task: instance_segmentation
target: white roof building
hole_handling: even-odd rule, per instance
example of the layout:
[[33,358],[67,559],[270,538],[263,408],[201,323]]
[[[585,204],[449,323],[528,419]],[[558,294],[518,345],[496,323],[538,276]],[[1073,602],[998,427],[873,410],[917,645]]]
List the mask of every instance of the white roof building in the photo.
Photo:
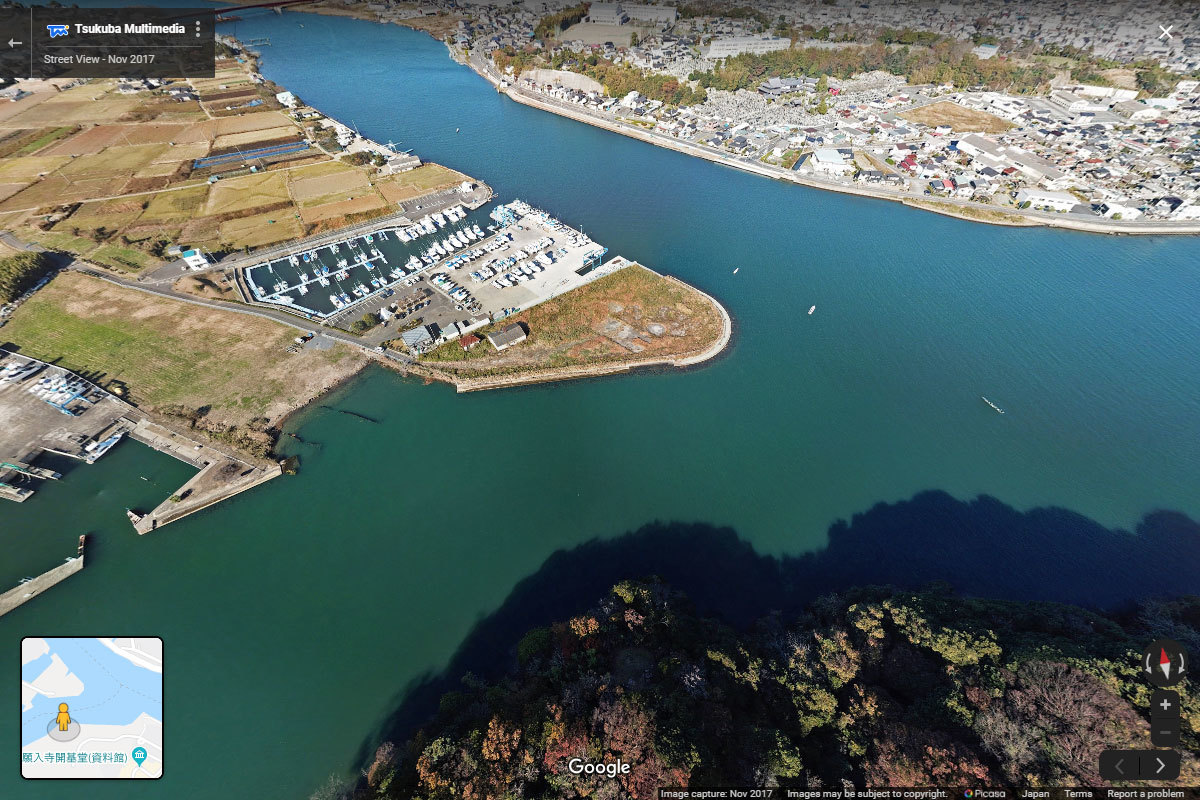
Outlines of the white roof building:
[[629,19],[620,3],[604,2],[596,2],[589,5],[587,21],[591,23],[605,25],[621,25]]
[[1080,202],[1076,197],[1067,192],[1049,191],[1033,189],[1021,189],[1018,193],[1016,199],[1018,206],[1028,201],[1032,208],[1047,208],[1057,211],[1067,211]]
[[761,54],[791,48],[791,40],[787,38],[764,36],[733,36],[713,39],[705,52],[705,57],[711,59],[725,58],[745,53]]

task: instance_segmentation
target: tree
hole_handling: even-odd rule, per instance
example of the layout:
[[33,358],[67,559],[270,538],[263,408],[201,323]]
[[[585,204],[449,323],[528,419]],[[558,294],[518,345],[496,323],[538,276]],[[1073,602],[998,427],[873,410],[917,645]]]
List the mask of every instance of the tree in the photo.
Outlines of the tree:
[[379,317],[373,313],[366,313],[359,319],[350,324],[350,330],[357,334],[362,334],[374,327],[379,321]]
[[12,302],[34,286],[53,271],[53,264],[48,254],[44,252],[23,252],[0,260],[0,303]]

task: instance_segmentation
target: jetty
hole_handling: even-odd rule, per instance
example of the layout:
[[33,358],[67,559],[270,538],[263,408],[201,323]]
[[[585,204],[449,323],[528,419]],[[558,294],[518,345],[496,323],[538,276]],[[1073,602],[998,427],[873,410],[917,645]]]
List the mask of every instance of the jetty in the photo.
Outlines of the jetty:
[[78,542],[76,556],[66,559],[65,563],[58,565],[31,579],[24,580],[15,587],[0,595],[0,617],[38,596],[46,590],[82,570],[85,562],[86,535],[80,535]]
[[[140,516],[134,527],[139,534],[150,532],[283,474],[279,465],[269,461],[255,461],[239,453],[170,428],[114,394],[63,368],[0,348],[0,377],[0,392],[0,498],[23,503],[36,493],[36,482],[63,478],[57,471],[35,465],[37,458],[45,451],[92,465],[124,438],[130,438],[197,468],[197,474],[150,512]],[[71,386],[68,392],[56,387]]]

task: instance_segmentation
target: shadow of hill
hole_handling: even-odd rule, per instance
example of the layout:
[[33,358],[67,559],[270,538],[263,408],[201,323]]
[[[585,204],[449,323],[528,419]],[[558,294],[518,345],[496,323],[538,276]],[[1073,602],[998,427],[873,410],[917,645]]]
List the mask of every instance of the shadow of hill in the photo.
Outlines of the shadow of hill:
[[465,673],[491,678],[512,665],[514,644],[530,629],[566,619],[591,607],[618,581],[655,575],[688,594],[698,610],[741,626],[775,610],[795,614],[818,596],[858,586],[884,583],[911,590],[941,580],[963,594],[1008,600],[1053,601],[1110,609],[1152,597],[1200,593],[1200,525],[1181,513],[1160,511],[1146,515],[1134,533],[1105,527],[1080,514],[1056,507],[1021,512],[987,495],[964,503],[941,491],[928,491],[898,503],[883,503],[831,527],[826,549],[796,557],[760,555],[733,530],[700,523],[653,523],[614,539],[596,540],[551,555],[538,571],[521,581],[498,610],[478,623],[441,674],[412,682],[397,698],[395,709],[360,750],[359,765],[366,765],[380,740],[404,741],[435,713],[440,696],[459,687]]

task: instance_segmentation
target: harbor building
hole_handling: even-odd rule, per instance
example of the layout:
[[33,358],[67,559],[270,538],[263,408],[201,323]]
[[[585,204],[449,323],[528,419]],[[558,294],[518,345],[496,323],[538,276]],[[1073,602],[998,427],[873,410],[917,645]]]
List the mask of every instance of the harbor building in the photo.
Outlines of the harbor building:
[[519,324],[514,323],[498,331],[487,334],[488,341],[498,352],[520,343],[526,340],[527,334],[524,328]]

